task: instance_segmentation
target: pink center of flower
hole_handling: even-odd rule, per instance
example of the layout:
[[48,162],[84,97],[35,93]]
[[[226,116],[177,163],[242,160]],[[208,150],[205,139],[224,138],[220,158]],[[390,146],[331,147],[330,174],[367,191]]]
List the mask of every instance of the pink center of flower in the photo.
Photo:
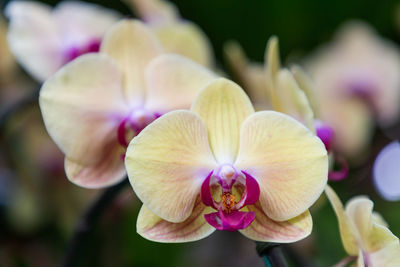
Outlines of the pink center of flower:
[[[214,208],[217,212],[206,214],[205,218],[207,222],[218,230],[236,231],[248,227],[253,221],[256,213],[239,211],[244,206],[253,204],[257,202],[259,198],[260,192],[259,186],[256,180],[250,175],[244,171],[238,172],[235,167],[229,164],[224,164],[215,171],[212,171],[207,177],[203,183],[201,189],[201,198],[203,203],[207,206]],[[218,199],[218,188],[222,189],[221,190]]]
[[65,64],[84,54],[88,53],[97,52],[99,51],[101,42],[101,39],[97,38],[91,40],[82,46],[72,46],[68,48],[65,52],[64,58]]
[[334,130],[328,125],[318,120],[315,120],[315,124],[316,134],[321,140],[324,144],[327,151],[330,152],[331,149],[334,136]]
[[140,133],[145,127],[156,119],[162,115],[159,113],[153,113],[141,108],[134,110],[127,116],[121,121],[117,129],[117,135],[118,141],[120,145],[126,148],[132,138]]

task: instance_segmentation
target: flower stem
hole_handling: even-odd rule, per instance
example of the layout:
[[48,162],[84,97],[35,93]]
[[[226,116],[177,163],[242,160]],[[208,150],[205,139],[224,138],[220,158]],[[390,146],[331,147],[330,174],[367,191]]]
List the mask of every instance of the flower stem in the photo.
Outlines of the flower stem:
[[256,249],[259,256],[262,257],[267,267],[286,267],[288,266],[283,254],[281,250],[280,244],[272,243],[270,243],[256,242]]
[[60,266],[66,267],[72,266],[76,266],[78,263],[80,258],[85,251],[85,244],[88,238],[92,232],[98,220],[109,206],[122,190],[125,186],[129,184],[128,180],[126,177],[123,181],[116,185],[105,190],[99,197],[88,209],[83,215],[76,227],[75,231],[69,244],[63,261]]

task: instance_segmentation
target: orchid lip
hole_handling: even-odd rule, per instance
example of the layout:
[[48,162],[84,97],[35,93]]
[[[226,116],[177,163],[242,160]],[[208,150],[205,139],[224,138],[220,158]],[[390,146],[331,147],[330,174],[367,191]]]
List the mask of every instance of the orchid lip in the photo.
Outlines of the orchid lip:
[[324,144],[325,147],[328,152],[332,151],[331,150],[334,137],[334,132],[333,128],[326,124],[318,120],[315,120],[316,135],[319,137]]
[[82,46],[72,46],[68,48],[65,52],[64,57],[65,64],[84,54],[88,53],[92,53],[99,52],[100,48],[101,40],[100,38],[94,38],[90,40],[87,43]]
[[[234,231],[246,228],[251,224],[255,217],[255,213],[240,211],[243,207],[256,203],[259,199],[260,191],[258,183],[251,175],[244,171],[239,172],[231,165],[226,164],[219,167],[216,172],[211,171],[204,181],[201,187],[201,198],[203,203],[207,206],[214,208],[217,212],[204,215],[208,223],[217,229],[220,230]],[[214,186],[221,186],[222,192],[219,202],[215,200],[211,192],[211,184]],[[239,201],[236,201],[236,198],[232,191],[234,185],[237,191],[242,191],[241,197]]]
[[[138,134],[149,124],[162,115],[156,112],[148,112],[147,110],[140,108],[130,111],[129,115],[124,118],[120,123],[117,128],[117,138],[120,145],[126,148],[128,146],[130,139]],[[129,137],[129,133],[132,135]]]

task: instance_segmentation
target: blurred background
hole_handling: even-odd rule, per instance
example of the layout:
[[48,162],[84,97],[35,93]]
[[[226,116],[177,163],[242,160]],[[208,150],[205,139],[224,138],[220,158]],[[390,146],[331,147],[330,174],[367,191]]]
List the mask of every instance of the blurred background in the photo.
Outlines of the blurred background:
[[[48,136],[43,124],[37,103],[33,101],[1,124],[0,151],[0,266],[55,266],[61,262],[75,227],[81,215],[103,191],[82,189],[66,180],[63,168],[63,156]],[[282,62],[297,62],[322,44],[329,42],[340,25],[351,19],[359,19],[368,23],[382,36],[400,45],[400,2],[393,0],[380,1],[368,0],[307,1],[257,0],[248,1],[236,0],[174,0],[183,18],[193,21],[204,31],[211,41],[219,68],[230,73],[223,58],[223,44],[229,40],[237,40],[251,60],[263,62],[265,46],[269,36],[274,35],[279,36]],[[140,203],[128,186],[104,213],[83,248],[78,266],[241,266],[263,266],[263,262],[256,254],[254,242],[245,238],[238,233],[220,232],[198,242],[185,244],[160,244],[148,241],[136,234],[135,225]],[[307,239],[287,247],[284,252],[295,257],[294,266],[330,266],[346,256],[340,240],[336,218],[329,203],[322,199],[312,209],[314,224],[313,234]],[[375,209],[383,215],[395,235],[400,236],[400,203],[386,201],[378,195],[372,181],[372,165],[379,151],[392,140],[382,131],[376,127],[373,136],[373,140],[364,159],[352,166],[349,177],[343,181],[331,184],[337,191],[343,202],[355,195],[366,194],[375,201]],[[0,76],[0,110],[2,115],[22,99],[29,98],[40,86],[16,65],[9,67],[18,71]],[[121,1],[90,1],[118,11],[127,16],[134,17],[130,8]],[[60,1],[41,1],[55,6]],[[0,1],[2,11],[9,1]]]

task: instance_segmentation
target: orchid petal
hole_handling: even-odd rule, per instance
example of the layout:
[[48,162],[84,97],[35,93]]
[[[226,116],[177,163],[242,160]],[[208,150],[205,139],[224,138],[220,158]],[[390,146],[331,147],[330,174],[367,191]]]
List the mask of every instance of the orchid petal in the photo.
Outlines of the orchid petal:
[[45,125],[51,137],[69,159],[84,165],[93,165],[99,162],[109,150],[105,148],[110,140],[116,140],[116,130],[120,117],[126,112],[128,107],[124,105],[124,101],[121,88],[121,75],[117,67],[107,56],[98,54],[87,54],[68,64],[45,82],[40,91],[39,102]]
[[216,77],[216,75],[204,67],[190,60],[178,55],[166,54],[168,55],[162,55],[156,58],[149,63],[146,70],[146,85],[147,89],[146,96],[146,108],[162,113],[176,109],[189,109],[192,102],[202,87],[208,83]]
[[112,57],[117,63],[123,74],[123,84],[124,92],[129,104],[132,106],[142,105],[145,100],[145,69],[147,65],[152,59],[161,54],[161,48],[156,38],[146,26],[137,20],[122,20],[110,29],[105,36],[101,45],[101,51]]
[[368,254],[368,258],[370,266],[376,266],[395,267],[400,266],[400,246],[398,240],[397,242],[393,242],[381,249],[375,252],[371,253]]
[[66,1],[58,4],[53,11],[53,17],[59,28],[59,31],[66,37],[64,42],[74,45],[83,45],[95,38],[101,40],[106,31],[121,18],[121,15],[111,9],[107,9],[95,4],[75,1]]
[[279,56],[279,48],[278,39],[276,36],[272,36],[268,41],[265,53],[265,62],[267,63],[266,68],[266,74],[268,78],[268,89],[270,101],[272,106],[274,110],[278,111],[283,112],[282,108],[283,109],[281,101],[278,96],[277,93],[278,88],[277,87],[278,77],[278,73],[281,67]]
[[179,54],[191,59],[204,66],[211,67],[214,65],[212,49],[211,45],[207,37],[199,27],[192,23],[183,21],[178,23],[166,24],[158,26],[152,28],[166,52]]
[[118,145],[115,138],[110,143],[105,146],[106,148],[99,161],[92,165],[84,165],[67,158],[65,160],[65,169],[67,177],[71,182],[82,187],[94,189],[101,188],[113,185],[121,181],[125,178],[126,174],[122,158],[124,152],[122,147]]
[[282,106],[282,111],[287,114],[292,116],[299,120],[308,128],[315,133],[314,122],[314,115],[307,98],[304,92],[300,88],[297,83],[290,71],[286,69],[283,69],[278,72],[277,77],[277,90],[276,94],[279,98]]
[[273,111],[260,111],[248,117],[241,127],[241,134],[240,147],[235,166],[240,169],[252,175],[257,181],[260,187],[260,203],[265,213],[273,220],[284,221],[302,214],[317,200],[327,183],[328,165],[327,153],[321,140],[299,122],[284,114]]
[[157,23],[161,24],[175,21],[179,16],[179,12],[175,5],[167,1],[161,0],[124,0],[129,3],[130,3],[132,7],[141,19],[148,23],[153,24],[157,24]]
[[363,196],[359,196],[351,199],[346,206],[346,213],[353,222],[357,229],[359,234],[362,247],[368,252],[372,252],[381,249],[392,242],[399,242],[397,237],[393,235],[389,229],[383,225],[374,223],[374,217],[372,216],[373,202],[367,198]]
[[317,101],[316,96],[315,87],[311,79],[304,69],[297,65],[290,67],[290,70],[297,83],[301,89],[305,94],[310,105],[312,110],[315,114],[319,114],[319,105]]
[[158,216],[170,222],[182,222],[190,216],[196,199],[199,194],[202,182],[216,166],[216,164],[209,146],[205,125],[197,115],[188,111],[179,110],[167,113],[149,125],[136,137],[130,142],[126,155],[125,164],[132,187],[142,202]]
[[186,242],[195,241],[206,237],[216,230],[204,220],[204,215],[212,210],[212,209],[203,205],[198,198],[190,215],[185,221],[178,223],[174,223],[164,220],[156,215],[147,207],[143,205],[139,213],[137,221],[137,232],[145,238],[153,241],[169,243]]
[[243,87],[248,94],[256,110],[262,109],[263,110],[267,109],[269,106],[268,100],[267,79],[263,65],[249,62],[243,50],[237,42],[231,41],[224,45],[224,55],[233,75],[241,86]]
[[336,194],[330,186],[326,186],[325,191],[326,195],[328,198],[336,214],[339,226],[340,234],[344,248],[349,255],[356,256],[359,250],[357,241],[359,238],[357,231],[354,224],[350,220],[347,214],[344,210],[343,206],[340,200]]
[[51,8],[44,4],[32,1],[14,1],[7,5],[5,12],[10,21],[8,36],[8,42],[10,50],[25,69],[37,80],[43,81],[53,74],[61,67],[64,62],[62,51],[62,40],[58,33],[57,25],[55,25],[51,14]]
[[207,128],[210,145],[215,157],[220,164],[227,163],[233,163],[236,157],[239,145],[239,137],[241,125],[246,118],[254,112],[252,105],[247,96],[239,86],[232,82],[224,78],[219,78],[206,86],[198,95],[192,106],[192,111],[198,114],[205,123]]
[[249,238],[258,241],[266,242],[287,243],[294,242],[302,239],[306,237],[311,233],[312,227],[312,219],[310,214],[308,210],[296,217],[286,221],[278,222],[273,220],[266,215],[260,205],[260,203],[256,203],[255,205],[250,205],[245,208],[256,214],[255,218],[251,225],[244,229],[239,231],[244,235]]

